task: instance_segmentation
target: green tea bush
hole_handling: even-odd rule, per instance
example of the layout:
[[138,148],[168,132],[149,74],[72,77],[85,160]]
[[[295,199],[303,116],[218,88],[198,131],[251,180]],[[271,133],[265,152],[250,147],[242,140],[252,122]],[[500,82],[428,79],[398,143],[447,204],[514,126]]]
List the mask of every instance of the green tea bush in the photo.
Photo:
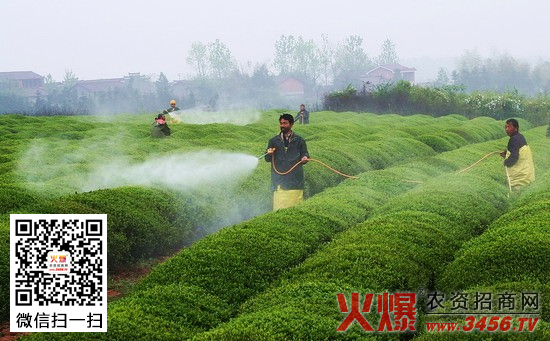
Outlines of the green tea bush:
[[[335,298],[335,293],[340,292],[341,288],[331,283],[325,283],[314,281],[291,286],[286,286],[267,295],[260,295],[261,300],[252,300],[254,307],[245,309],[254,313],[243,313],[239,317],[207,332],[196,335],[192,340],[196,341],[213,340],[318,340],[324,339],[337,340],[399,340],[398,334],[384,335],[376,333],[366,333],[355,323],[344,333],[336,331],[342,319],[342,314],[336,309]],[[365,314],[368,321],[377,321],[375,314]]]
[[[159,267],[129,296],[128,300],[148,290],[162,290],[166,285],[197,287],[227,304],[233,317],[242,302],[266,289],[286,271],[299,264],[321,246],[331,240],[335,234],[370,216],[372,211],[390,197],[414,187],[415,183],[405,182],[403,176],[409,175],[424,179],[447,168],[446,162],[430,159],[433,164],[424,166],[422,170],[398,168],[385,174],[375,172],[361,175],[357,182],[346,181],[341,185],[346,189],[324,195],[321,191],[342,181],[331,173],[312,182],[316,195],[301,206],[264,215],[221,231],[196,243]],[[194,197],[174,196],[190,209],[179,215],[166,208],[156,194],[128,189],[114,189],[66,196],[58,203],[74,202],[73,207],[109,214],[109,241],[117,244],[108,249],[121,250],[115,255],[120,265],[126,260],[153,255],[181,242],[182,238],[178,233],[194,226],[194,213],[203,218],[212,206],[201,207],[197,213]],[[369,119],[379,119],[379,131],[389,124],[394,128],[410,128],[414,136],[449,128],[461,121],[454,118],[439,120],[418,114],[409,118],[364,116],[369,120],[351,114],[345,116],[347,128],[356,135],[352,140],[333,135],[332,140],[311,144],[310,151],[314,150],[322,160],[339,169],[358,171],[376,159],[380,168],[408,160],[430,156],[434,153],[429,147],[416,140],[391,138],[388,142],[378,139],[368,140],[368,134],[361,134],[361,125],[370,124]],[[221,143],[231,143],[231,148],[256,153],[259,144],[262,150],[271,133],[266,133],[267,126],[260,125],[263,136],[248,136],[247,129],[230,127],[234,132],[224,135],[228,128],[223,125],[198,126],[189,130],[190,135],[180,134],[163,142],[163,148],[177,151],[207,146],[217,146],[216,134],[222,136]],[[137,326],[145,315],[121,304],[119,313],[109,315],[109,324]],[[147,139],[135,146],[119,143],[121,150],[131,151],[133,159],[147,160],[147,153],[158,152],[158,142]],[[410,284],[398,272],[402,270],[408,274],[419,270],[414,261],[404,261],[402,267],[389,272],[398,275],[387,282],[397,286]],[[168,319],[158,318],[159,334],[164,336],[164,331],[175,328]],[[107,334],[110,339],[123,338],[123,327]],[[181,330],[194,330],[196,321],[185,323],[181,321]],[[420,282],[434,275],[427,269],[421,277]],[[362,154],[368,154],[366,159],[357,161],[349,159]],[[482,123],[491,132],[494,121]],[[422,255],[417,259],[428,265],[432,263]],[[315,132],[318,128],[313,126],[299,128]],[[337,153],[337,145],[345,147],[345,153]],[[252,185],[260,185],[266,182],[252,181]],[[432,165],[443,166],[440,170],[432,169]],[[367,132],[376,132],[377,127],[372,127]],[[306,184],[310,177],[306,172]],[[162,204],[154,205],[158,199]],[[224,314],[221,320],[228,319]]]
[[[550,172],[546,171],[532,184],[523,189],[517,198],[518,194],[512,195],[513,202],[511,210],[492,223],[484,234],[470,241],[457,253],[455,261],[447,267],[440,284],[441,288],[466,289],[478,284],[485,285],[491,285],[503,281],[540,280],[547,279],[547,271],[546,256],[549,233],[548,228],[550,200],[547,195],[547,189],[550,182]],[[528,132],[526,134],[532,148],[536,165],[546,168],[550,159],[546,156],[545,151],[549,144],[541,133],[534,135]],[[484,164],[479,169],[488,169],[492,165]]]
[[314,247],[328,240],[334,229],[338,230],[343,227],[334,224],[334,220],[288,209],[266,214],[262,216],[228,229],[223,229],[215,235],[209,236],[195,243],[192,248],[185,250],[155,269],[139,286],[144,289],[159,284],[177,283],[184,281],[193,285],[200,285],[215,294],[234,304],[261,290],[282,272],[306,257]]
[[447,140],[443,137],[435,134],[424,134],[419,137],[419,140],[424,143],[431,147],[434,151],[439,152],[443,152],[448,151],[454,149],[454,146]]
[[437,215],[411,211],[407,211],[370,219],[348,231],[319,251],[316,255],[309,258],[301,265],[288,274],[296,282],[316,280],[345,284],[352,287],[367,288],[378,290],[408,290],[412,288],[425,287],[430,281],[438,267],[441,267],[442,261],[450,259],[452,247],[458,248],[456,239],[451,239],[459,234],[446,234],[447,229],[456,229],[452,222]]
[[25,189],[16,185],[15,186],[9,185],[0,185],[0,214],[7,213],[11,211],[36,202],[40,200],[36,196],[29,192]]
[[133,296],[123,298],[109,305],[108,313],[109,317],[108,328],[109,333],[34,333],[30,339],[37,340],[126,340],[130,339],[141,340],[177,340],[188,339],[194,334],[207,330],[229,318],[230,310],[226,303],[214,296],[210,295],[200,287],[177,285],[156,286],[149,290],[141,292]]
[[[368,182],[370,174],[376,175],[376,179],[390,179],[395,173],[391,187],[381,181],[379,186],[391,193],[396,186],[412,186],[401,180],[404,174],[409,174],[427,183],[393,198],[375,208],[374,217],[338,235],[302,263],[283,275],[279,281],[268,290],[242,305],[240,316],[208,332],[197,336],[196,340],[223,339],[241,336],[245,338],[254,336],[269,339],[299,337],[308,334],[308,339],[331,339],[343,315],[336,316],[331,323],[332,328],[326,328],[312,332],[308,326],[301,326],[290,321],[302,321],[331,306],[314,298],[306,303],[301,295],[293,297],[284,293],[290,288],[310,283],[333,284],[337,289],[326,295],[325,300],[332,300],[333,315],[339,315],[335,300],[336,294],[344,290],[397,291],[431,287],[442,272],[446,263],[450,262],[462,243],[471,238],[500,213],[506,206],[506,188],[493,181],[474,175],[466,175],[459,180],[455,174],[436,179],[429,179],[446,171],[450,167],[445,160],[436,160],[441,168],[425,165],[420,170],[416,168],[405,171],[406,165],[386,170],[368,173],[353,182],[347,180],[336,188],[353,191],[355,186],[367,186],[379,181]],[[279,317],[266,325],[267,311]],[[486,191],[496,193],[483,199],[477,199]],[[331,190],[321,193],[320,197],[331,192]],[[414,161],[415,166],[422,162]],[[442,197],[446,204],[442,206]],[[450,209],[442,208],[449,205]]]
[[381,202],[385,201],[387,197],[382,193],[363,187],[349,185],[345,187],[339,186],[333,187],[323,191],[323,197],[318,200],[308,200],[298,207],[296,207],[296,210],[307,212],[321,216],[325,216],[345,222],[346,225],[353,224],[359,221],[363,221],[371,214],[373,210]]
[[441,287],[450,289],[467,288],[476,285],[490,285],[496,281],[519,281],[528,279],[546,282],[550,280],[548,269],[550,265],[550,227],[548,223],[550,219],[550,200],[530,204],[528,207],[523,207],[512,211],[501,218],[486,232],[466,245],[458,254],[456,260],[451,264],[447,268],[441,282]]
[[[376,172],[369,172],[353,181],[345,181],[335,189],[352,189],[360,184],[366,187],[379,183],[384,191],[392,192],[397,184],[385,185],[384,178],[405,179],[409,177],[424,182],[413,189],[395,196],[375,208],[371,218],[339,234],[299,265],[287,272],[269,289],[245,302],[238,317],[207,332],[196,336],[196,340],[224,339],[233,337],[274,339],[278,336],[289,339],[299,339],[307,334],[306,339],[339,339],[334,335],[336,328],[343,318],[336,306],[336,294],[344,292],[390,292],[415,291],[419,288],[432,288],[463,243],[480,233],[488,224],[499,216],[508,206],[507,187],[501,182],[495,181],[489,172],[502,172],[497,168],[490,168],[483,172],[477,170],[461,175],[454,174],[440,175],[464,166],[469,160],[462,160],[462,155],[469,155],[481,147],[472,146],[452,152],[459,161],[453,163],[445,157],[437,157]],[[333,286],[333,291],[323,294],[323,299],[308,292],[309,300],[295,292],[290,288],[304,288],[312,283],[320,283]],[[305,326],[292,322],[308,320],[310,316],[326,316],[326,309],[332,309],[333,321],[322,321],[332,327],[311,331],[311,326],[318,326],[313,322]],[[278,317],[266,324],[268,312]],[[400,181],[400,186],[411,186],[411,183]],[[372,173],[378,181],[368,181]],[[387,333],[380,337],[391,337],[397,334]],[[344,338],[346,333],[337,335]],[[363,332],[362,336],[372,335]]]
[[[21,212],[31,213],[94,214],[102,213],[107,214],[107,221],[108,263],[110,271],[117,270],[141,260],[156,256],[168,254],[186,243],[190,242],[195,221],[189,219],[195,211],[195,206],[186,204],[185,200],[165,191],[134,187],[123,187],[115,189],[103,190],[66,196],[48,202],[44,200],[24,207]],[[197,218],[201,218],[201,214],[197,214]]]
[[[442,277],[436,279],[436,288],[449,292],[455,290],[473,293],[479,291],[496,293],[508,291],[517,293],[526,292],[538,292],[541,296],[540,320],[534,332],[524,333],[507,332],[503,333],[444,333],[424,332],[414,339],[425,340],[440,340],[451,339],[464,340],[486,338],[494,340],[537,340],[550,339],[548,293],[547,257],[549,240],[548,222],[550,218],[547,212],[550,204],[550,199],[547,195],[550,178],[550,174],[547,170],[550,160],[546,155],[550,144],[543,136],[544,128],[537,128],[524,132],[533,152],[537,174],[537,180],[519,193],[510,195],[511,209],[492,223],[483,234],[466,242],[455,255],[455,260],[444,269]],[[499,168],[487,162],[471,170],[478,174],[484,174],[490,170],[494,173]],[[423,320],[431,320],[426,316],[422,316]],[[507,142],[502,140],[501,146]],[[447,335],[454,335],[450,339]],[[520,326],[516,320],[515,325]]]
[[[331,239],[334,234],[364,219],[370,214],[374,206],[385,201],[387,197],[412,188],[414,184],[402,182],[400,175],[385,175],[383,170],[362,174],[360,179],[344,181],[341,191],[338,187],[316,195],[304,203],[295,207],[266,214],[232,227],[224,229],[195,243],[192,247],[186,249],[154,269],[152,273],[136,288],[136,292],[145,292],[156,286],[161,291],[163,286],[180,283],[189,286],[198,286],[232,306],[232,316],[236,313],[241,302],[269,287],[285,271],[301,262],[316,249]],[[122,314],[111,315],[110,323],[123,323]],[[128,312],[124,319],[138,319],[143,317],[137,316],[130,316]],[[189,328],[193,329],[193,322],[189,322]],[[117,338],[119,334],[115,333],[111,338]]]
[[[444,182],[437,184],[430,188],[425,188],[417,189],[390,200],[385,206],[379,208],[379,212],[398,212],[404,210],[410,210],[434,213],[446,217],[450,220],[462,224],[463,228],[472,233],[478,233],[502,212],[498,209],[505,205],[505,201],[502,195],[504,190],[498,184],[477,180],[473,177],[467,178],[463,176],[460,180],[452,179],[446,179]],[[483,186],[484,190],[488,192],[499,193],[500,197],[496,200],[490,200],[497,198],[485,197],[480,196],[478,191],[472,191],[470,187],[464,185],[474,183]],[[440,204],[429,204],[435,201]]]
[[2,269],[0,276],[0,302],[3,302],[0,305],[0,321],[5,321],[9,320],[10,284],[10,231],[9,220],[0,222],[0,269]]
[[550,191],[548,191],[550,184],[550,172],[547,171],[547,165],[542,163],[540,158],[537,158],[537,156],[545,152],[544,150],[546,146],[541,147],[541,153],[536,153],[535,158],[536,166],[540,166],[544,169],[545,173],[539,172],[540,168],[537,168],[536,179],[534,183],[530,185],[526,188],[522,190],[522,195],[517,198],[513,205],[515,207],[520,207],[528,205],[532,202],[542,201],[550,199]]

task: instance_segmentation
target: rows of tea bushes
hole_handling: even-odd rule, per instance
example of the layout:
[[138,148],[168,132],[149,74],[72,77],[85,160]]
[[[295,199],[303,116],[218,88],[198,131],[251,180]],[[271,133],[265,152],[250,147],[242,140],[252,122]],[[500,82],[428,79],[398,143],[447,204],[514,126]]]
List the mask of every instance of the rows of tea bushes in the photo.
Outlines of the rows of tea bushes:
[[[455,255],[456,259],[445,268],[441,277],[436,282],[438,289],[446,293],[462,291],[468,293],[472,300],[476,292],[491,293],[495,296],[507,292],[516,294],[516,309],[507,311],[518,315],[508,314],[495,305],[490,312],[503,316],[510,315],[514,317],[513,327],[519,327],[518,317],[540,318],[534,332],[530,332],[470,333],[443,333],[433,332],[422,335],[418,340],[471,340],[490,337],[494,340],[537,340],[550,339],[550,274],[548,270],[550,266],[549,256],[550,252],[550,177],[550,158],[547,151],[550,147],[550,140],[542,137],[543,129],[537,128],[536,134],[526,134],[527,139],[533,150],[538,173],[536,182],[523,190],[514,201],[510,210],[490,225],[484,233],[465,244]],[[530,311],[519,309],[522,303],[520,294],[534,292],[539,293],[540,305],[539,315],[520,315]],[[434,321],[434,317],[430,316],[426,321]],[[443,316],[445,320],[451,321],[448,316]],[[459,319],[454,322],[465,322]],[[443,319],[439,316],[439,322]],[[444,310],[440,313],[449,312]]]
[[[172,137],[165,139],[152,139],[149,134],[150,125],[149,116],[142,115],[107,118],[87,117],[21,117],[13,115],[1,115],[0,120],[0,150],[2,154],[0,165],[0,186],[15,186],[22,189],[22,195],[31,190],[24,198],[9,197],[6,201],[0,201],[0,212],[6,212],[30,199],[29,194],[49,197],[83,191],[88,175],[98,167],[116,161],[123,161],[131,165],[156,157],[207,150],[219,150],[237,152],[258,156],[264,152],[268,139],[279,131],[277,121],[279,112],[267,112],[262,115],[260,121],[246,126],[237,126],[226,124],[192,125],[172,125]],[[379,116],[368,114],[319,112],[315,114],[320,124],[296,125],[294,130],[308,141],[312,157],[319,150],[331,147],[338,151],[341,146],[375,140],[384,140],[391,137],[404,137],[418,139],[423,135],[458,129],[471,138],[469,142],[481,142],[502,136],[502,122],[491,120],[486,122],[481,119],[467,121],[461,115],[438,118],[420,115],[405,117],[394,115]],[[354,154],[351,160],[359,160],[363,172],[372,168],[361,157],[369,154],[367,149],[364,153]],[[269,179],[264,175],[265,167],[252,175],[263,177],[262,188],[269,188]],[[379,169],[387,165],[385,161],[390,155],[374,162],[373,168]],[[316,186],[311,190],[307,189],[310,196],[318,192]]]
[[[134,293],[110,305],[109,320],[109,333],[105,335],[90,335],[90,338],[121,339],[133,337],[151,339],[185,339],[197,333],[217,326],[237,313],[240,305],[249,298],[260,293],[273,284],[282,273],[303,261],[337,233],[369,217],[373,211],[383,212],[396,205],[392,204],[379,208],[383,203],[413,187],[420,181],[429,181],[431,177],[457,169],[451,163],[435,159],[411,163],[411,165],[364,173],[356,180],[345,181],[342,185],[326,190],[295,208],[269,213],[219,232],[199,241],[155,269],[139,286]],[[476,185],[505,193],[505,187],[486,180],[476,180]],[[413,221],[422,221],[426,224],[434,220],[444,224],[447,218],[434,215],[425,222],[419,214],[413,214]],[[486,222],[496,215],[496,209],[478,213],[479,221]],[[487,208],[501,205],[500,196],[486,200]],[[469,199],[461,190],[457,203],[466,203]],[[476,161],[470,154],[464,156],[463,163]],[[418,266],[409,275],[413,278],[418,275]],[[400,219],[394,219],[394,224],[400,226]],[[460,190],[464,186],[460,183],[455,186]],[[341,259],[344,264],[349,264],[348,259]],[[194,293],[192,300],[188,296],[188,292]],[[167,291],[171,295],[158,295]],[[315,280],[324,281],[322,276]],[[248,338],[256,339],[254,334]],[[439,185],[449,181],[441,181]]]
[[[476,235],[505,210],[507,205],[507,188],[503,182],[495,180],[489,176],[481,176],[471,173],[456,176],[455,171],[474,162],[473,154],[493,150],[501,145],[500,141],[466,147],[456,151],[452,161],[438,157],[397,167],[403,177],[424,182],[412,190],[393,197],[375,210],[372,218],[343,232],[298,266],[285,273],[270,289],[248,300],[241,306],[238,317],[207,332],[198,335],[192,340],[315,340],[338,339],[346,340],[371,339],[376,336],[382,339],[400,339],[399,333],[383,333],[379,335],[364,332],[355,322],[345,333],[335,331],[345,316],[339,310],[336,298],[338,293],[344,293],[350,303],[350,293],[415,292],[420,288],[431,288],[460,245]],[[504,175],[499,160],[498,164],[483,165],[487,172]],[[379,314],[366,314],[367,321],[377,330]],[[431,176],[419,178],[413,174],[424,170],[431,172]],[[344,189],[348,187],[346,183],[337,187]],[[376,312],[374,307],[369,311]]]
[[9,218],[5,215],[0,215],[0,268],[2,271],[0,274],[0,303],[0,320],[5,321],[9,318],[10,280],[10,264],[9,260],[10,254],[10,235]]
[[[176,246],[189,239],[189,234],[206,234],[209,228],[222,226],[225,221],[222,217],[239,210],[233,222],[244,220],[269,209],[271,197],[269,190],[269,164],[261,162],[257,171],[249,178],[242,182],[239,188],[221,194],[219,189],[207,189],[208,194],[198,191],[178,195],[176,188],[170,192],[153,190],[125,189],[123,197],[118,189],[108,189],[59,197],[52,197],[27,191],[13,185],[5,185],[5,191],[1,191],[6,200],[2,212],[41,213],[106,213],[110,215],[109,264],[111,270],[126,266],[142,258],[169,252]],[[346,121],[339,125],[310,126],[300,129],[309,129],[313,132],[304,131],[303,135],[311,133],[310,154],[349,174],[356,174],[365,170],[385,168],[390,165],[433,153],[428,147],[404,132],[401,137],[382,137],[383,127],[391,126],[395,129],[413,129],[416,134],[430,130],[447,129],[459,124],[477,131],[481,125],[492,134],[477,134],[480,140],[491,138],[500,130],[500,123],[493,121],[483,123],[466,121],[461,117],[435,119],[419,115],[404,120],[398,116],[384,116],[348,114],[342,116]],[[341,182],[343,178],[327,169],[313,163],[307,166],[306,189],[310,195]],[[334,126],[348,133],[353,132],[346,142],[341,139],[331,140],[327,137],[323,140],[316,140],[316,133],[331,135]],[[226,133],[222,135],[220,125],[214,125],[219,129],[214,135],[220,145],[226,145],[225,139],[236,139],[235,133],[225,127]],[[57,154],[70,156],[70,144],[63,140],[61,149],[54,148]],[[93,145],[95,137],[87,130],[75,129],[76,133],[87,134],[81,138]],[[178,221],[165,216],[165,210],[180,210]],[[372,123],[366,128],[349,122],[362,122],[366,120]],[[157,232],[165,227],[168,231],[162,235]],[[119,196],[126,198],[122,203],[117,202]],[[259,134],[258,128],[251,128],[255,135]],[[60,181],[53,174],[50,181]],[[370,135],[362,130],[379,132]],[[246,139],[252,136],[239,132]],[[238,208],[227,205],[237,202]],[[70,166],[66,169],[60,173],[69,172]],[[340,148],[345,143],[346,149]],[[35,123],[29,125],[36,128]]]
[[[370,114],[363,114],[358,116],[354,114],[342,114],[335,118],[341,124],[335,125],[326,125],[325,129],[320,130],[321,124],[317,125],[300,126],[300,134],[307,137],[309,151],[313,158],[334,161],[339,170],[347,174],[354,174],[375,169],[382,169],[411,159],[417,156],[403,153],[404,150],[410,150],[409,146],[412,142],[416,148],[423,149],[425,144],[437,152],[453,150],[469,143],[477,143],[502,138],[502,122],[483,117],[472,120],[466,120],[463,116],[455,115],[440,117],[434,122],[430,117],[423,115],[414,115],[405,120],[402,116],[392,115],[377,116]],[[306,195],[312,195],[327,187],[332,187],[340,182],[342,177],[324,168],[312,166],[318,168],[315,172],[308,172],[306,178]],[[522,125],[530,127],[529,122],[521,121]],[[335,113],[326,113],[330,116]]]
[[[201,240],[156,268],[140,285],[136,292],[109,305],[109,332],[105,335],[88,335],[92,339],[121,340],[131,338],[167,340],[187,339],[197,333],[215,327],[236,314],[241,303],[250,297],[264,290],[283,272],[302,261],[322,244],[330,240],[334,234],[367,218],[376,207],[391,197],[412,188],[415,184],[402,181],[404,175],[397,170],[381,170],[362,174],[360,179],[346,181],[345,191],[337,187],[328,189],[295,208],[268,213],[237,225],[222,230]],[[416,179],[427,179],[430,171],[413,172]],[[71,336],[55,335],[43,335],[47,338],[59,336],[61,340]],[[32,339],[41,338],[42,334],[35,334]]]
[[[220,203],[232,202],[233,198],[217,197],[205,206],[203,200],[197,200],[195,193],[179,195],[175,191],[145,190],[137,188],[108,189],[59,197],[51,196],[64,191],[57,189],[34,196],[22,206],[9,207],[6,211],[24,213],[107,213],[109,217],[109,267],[115,269],[143,258],[167,253],[184,243],[187,237],[199,228],[207,229],[212,217],[226,211],[217,211]],[[310,154],[345,172],[353,174],[366,170],[383,168],[393,164],[433,154],[433,149],[414,139],[424,133],[448,129],[463,129],[463,135],[472,136],[472,141],[490,139],[502,134],[500,121],[465,121],[461,116],[436,119],[420,115],[411,117],[341,114],[338,118],[342,123],[299,126],[300,134],[306,137],[311,136]],[[186,135],[176,130],[173,138],[162,141],[163,145],[175,147],[173,152],[182,151],[176,144],[184,141],[194,148],[214,145],[229,146],[234,150],[241,148],[252,150],[253,135],[263,134],[261,151],[267,140],[264,123],[241,129],[218,124],[207,127],[197,126]],[[104,149],[99,137],[84,129],[75,129],[74,135],[57,137],[47,143],[54,145],[54,155],[71,155],[72,149],[79,150],[82,146],[82,142],[70,143],[84,140],[86,145],[98,145]],[[269,164],[263,162],[256,172],[247,180],[238,193],[245,193],[255,199],[258,188],[262,186],[263,201],[269,205],[270,197],[268,190]],[[306,185],[310,195],[340,182],[343,178],[323,168],[314,171],[307,168]],[[124,141],[139,139],[132,156],[142,160],[147,157],[148,145],[158,149],[158,141],[151,141],[143,131],[128,129],[116,137]],[[330,236],[324,236],[306,248],[300,259],[313,250],[318,243],[327,240]],[[347,134],[331,139],[327,135],[339,129]],[[80,168],[87,169],[96,158],[83,160]],[[311,224],[324,215],[320,211],[318,216],[303,218]],[[53,172],[47,183],[62,183]],[[96,129],[107,135],[112,132],[100,124]],[[121,143],[114,150],[128,151],[127,143]],[[268,117],[276,121],[279,113],[269,113]],[[70,118],[77,127],[78,120],[87,118]],[[370,123],[365,129],[358,123]],[[334,113],[324,113],[329,119]],[[33,127],[39,129],[40,125],[33,123]],[[53,162],[48,162],[44,168],[48,168]],[[23,136],[28,137],[27,131],[23,130]],[[385,135],[388,126],[393,128]],[[58,173],[68,173],[67,168]],[[401,136],[395,137],[401,128]],[[135,121],[130,127],[137,127]]]

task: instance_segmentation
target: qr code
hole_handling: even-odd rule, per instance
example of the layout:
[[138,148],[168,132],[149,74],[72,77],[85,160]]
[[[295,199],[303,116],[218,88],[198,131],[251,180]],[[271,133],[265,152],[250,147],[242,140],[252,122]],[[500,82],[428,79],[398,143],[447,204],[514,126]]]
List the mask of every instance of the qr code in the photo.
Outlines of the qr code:
[[47,331],[106,331],[106,314],[107,310],[106,293],[107,249],[106,251],[107,217],[103,214],[55,214],[51,215],[31,214],[11,214],[10,222],[10,330],[34,332]]

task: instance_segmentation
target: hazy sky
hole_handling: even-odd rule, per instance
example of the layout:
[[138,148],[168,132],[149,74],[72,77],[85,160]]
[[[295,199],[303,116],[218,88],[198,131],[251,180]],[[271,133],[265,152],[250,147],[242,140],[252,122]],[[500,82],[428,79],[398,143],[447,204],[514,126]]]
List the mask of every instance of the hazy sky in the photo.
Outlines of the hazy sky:
[[370,57],[376,57],[385,39],[392,39],[402,62],[416,60],[421,57],[450,61],[459,56],[466,50],[476,49],[483,57],[489,57],[493,51],[506,52],[518,59],[535,62],[540,58],[550,61],[549,26],[550,1],[544,0],[397,0],[373,1],[284,0],[272,1],[250,0],[201,0],[197,1],[167,0],[88,0],[0,0],[0,71],[30,70],[42,75],[51,74],[55,80],[62,81],[66,70],[71,70],[81,79],[114,78],[133,72],[156,75],[163,71],[170,80],[185,78],[193,72],[185,61],[192,42],[197,41],[208,43],[218,39],[228,46],[239,64],[246,68],[247,63],[272,62],[274,54],[274,43],[282,35],[301,36],[321,44],[321,34],[326,34],[334,47],[351,34],[363,37],[364,49]]

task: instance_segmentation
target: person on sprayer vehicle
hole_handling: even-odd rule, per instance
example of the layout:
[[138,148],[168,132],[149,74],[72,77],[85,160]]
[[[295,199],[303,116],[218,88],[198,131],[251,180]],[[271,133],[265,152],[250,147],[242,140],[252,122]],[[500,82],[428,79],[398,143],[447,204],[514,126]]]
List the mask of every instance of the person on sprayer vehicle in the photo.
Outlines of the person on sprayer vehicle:
[[507,119],[505,126],[505,132],[510,138],[508,142],[507,149],[500,153],[501,157],[505,158],[504,165],[506,168],[506,173],[508,178],[509,186],[512,191],[519,191],[520,187],[529,184],[535,180],[535,171],[534,164],[530,147],[527,144],[525,137],[519,133],[519,122],[515,119]]
[[280,133],[269,140],[265,156],[265,161],[272,163],[271,175],[273,195],[273,211],[282,208],[291,207],[303,201],[304,179],[303,164],[308,162],[309,156],[305,140],[300,136],[294,133],[292,129],[294,122],[294,118],[291,114],[285,113],[279,117]]

